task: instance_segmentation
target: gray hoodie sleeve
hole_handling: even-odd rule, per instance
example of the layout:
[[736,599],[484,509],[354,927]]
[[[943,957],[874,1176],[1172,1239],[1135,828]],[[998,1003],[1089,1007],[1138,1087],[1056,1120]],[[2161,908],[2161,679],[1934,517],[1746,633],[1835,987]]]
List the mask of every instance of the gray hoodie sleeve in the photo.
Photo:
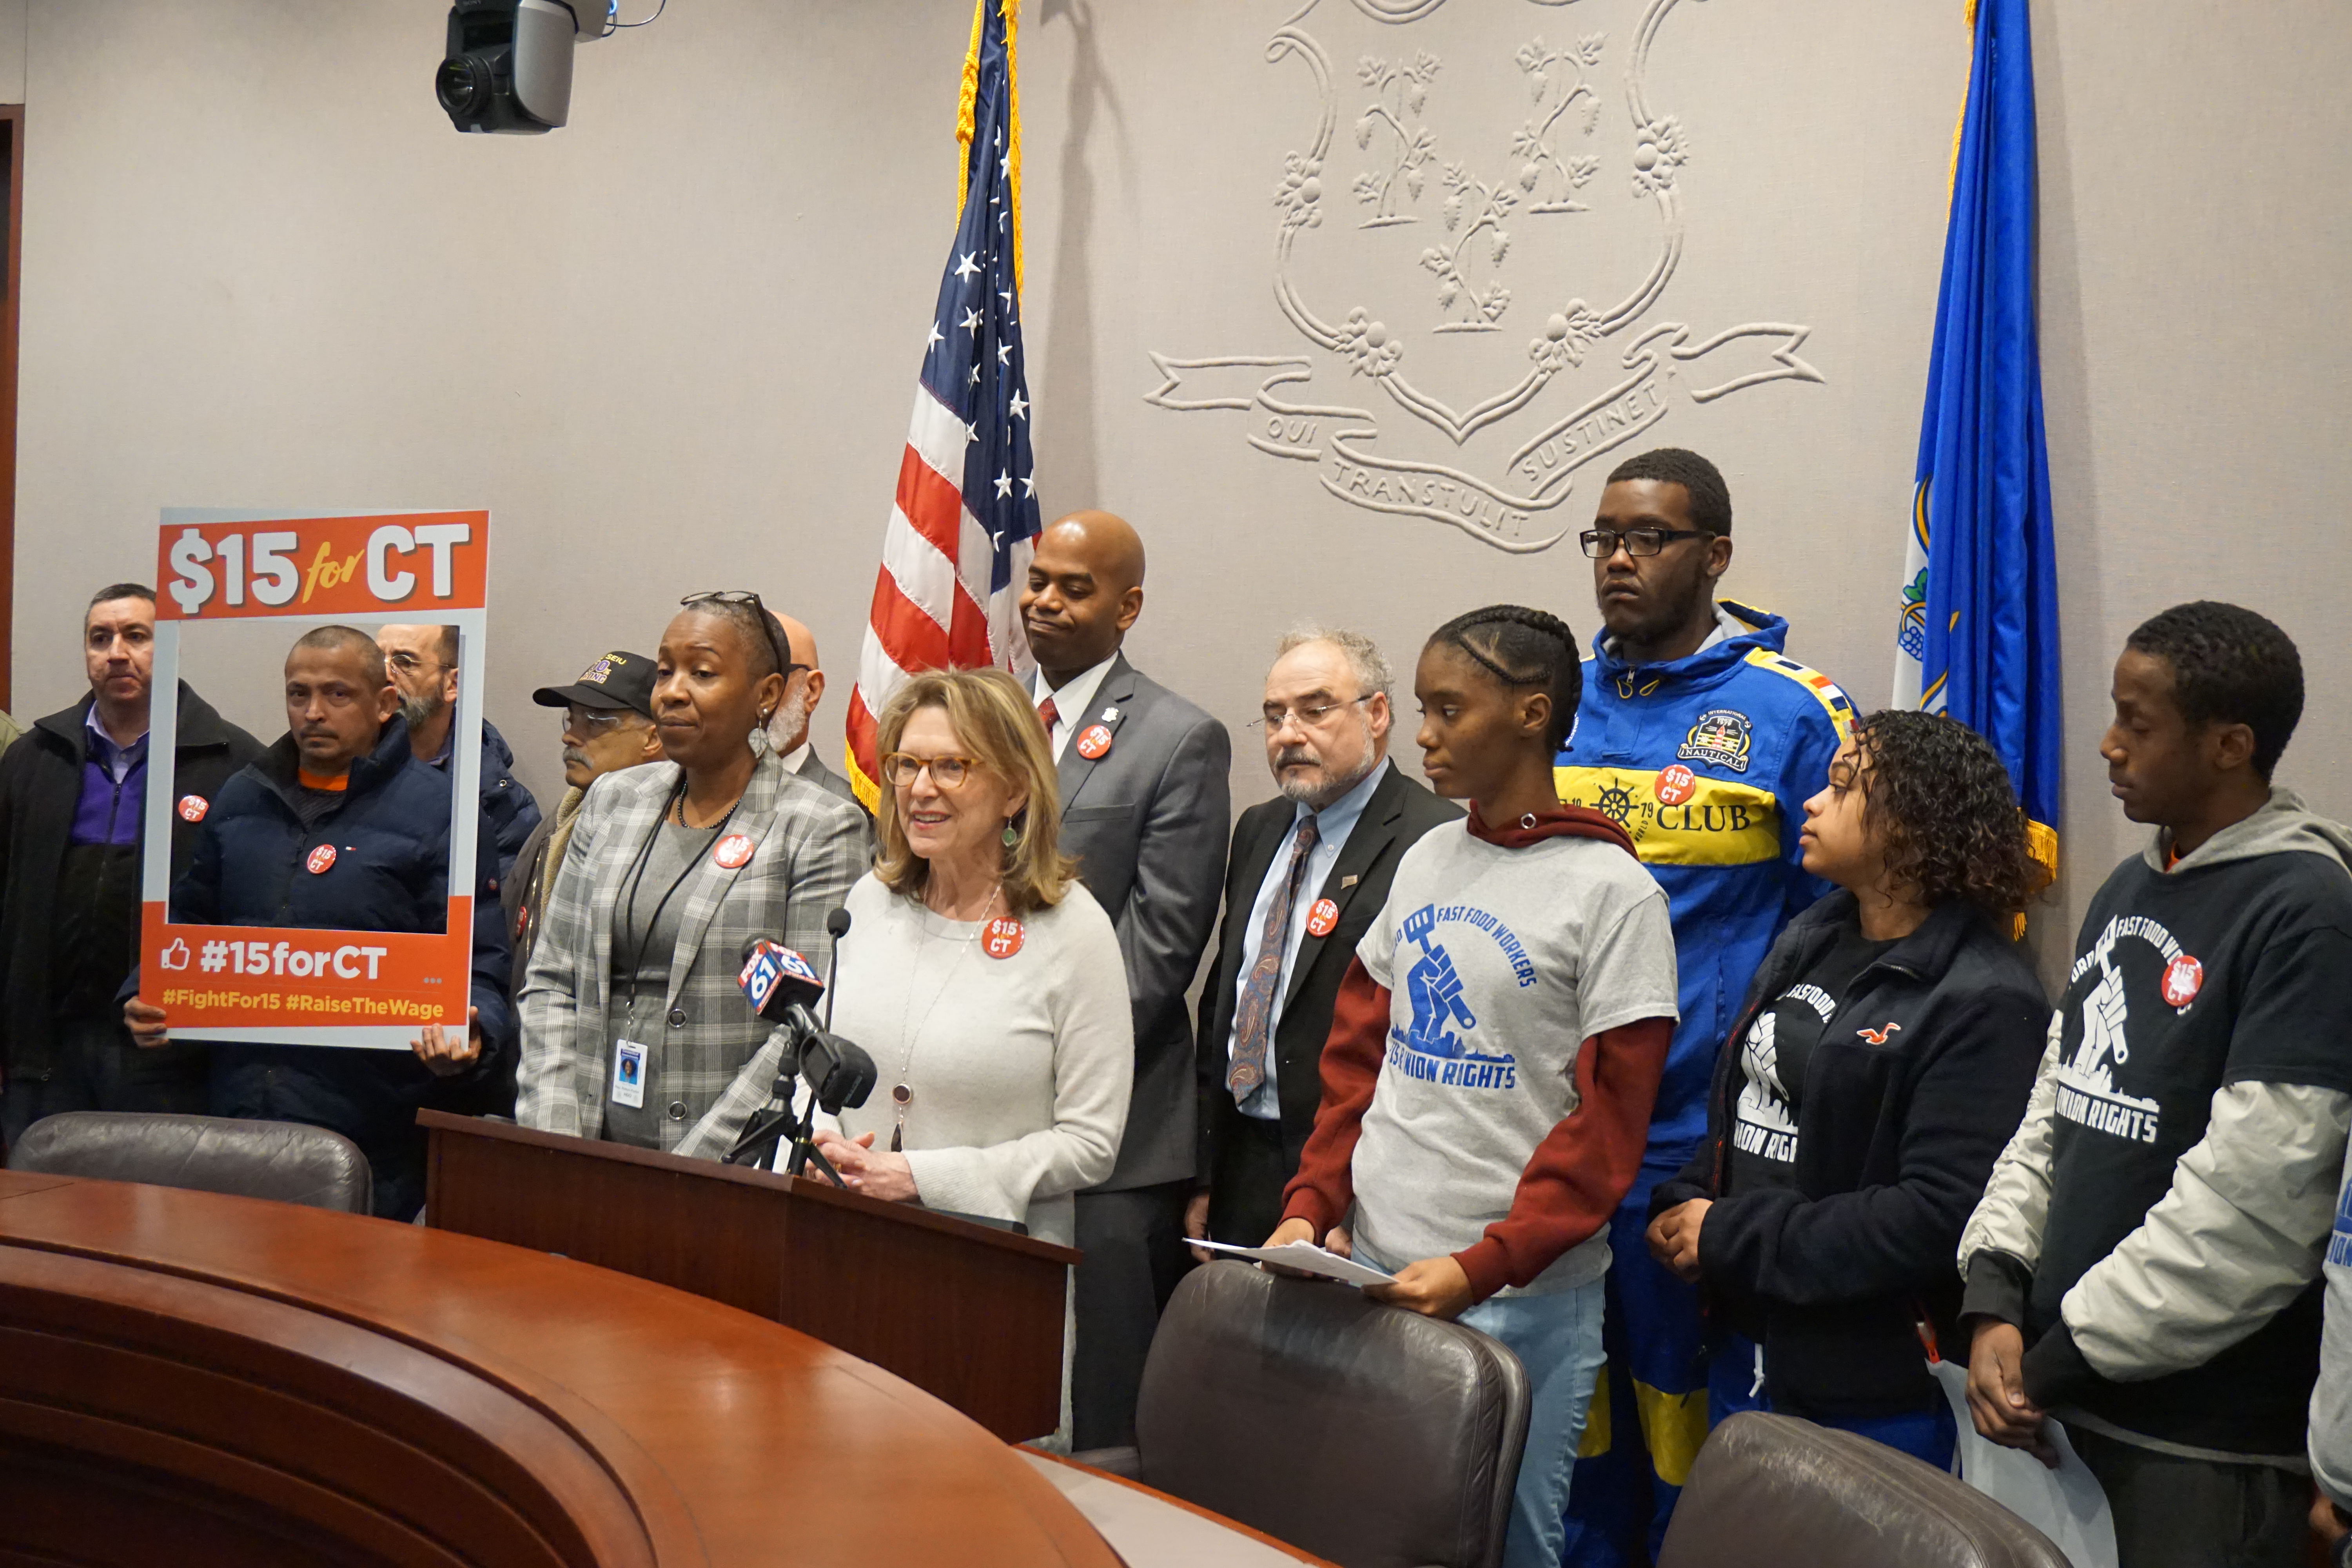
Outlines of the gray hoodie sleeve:
[[2179,1160],[2170,1189],[2148,1212],[2141,1226],[2077,1280],[2060,1303],[2063,1320],[2089,1367],[2110,1381],[2139,1381],[2201,1364],[2260,1329],[2317,1276],[2333,1217],[2352,1116],[2352,1094],[2312,1086],[2242,1081],[2217,1091],[2205,1137]]
[[2323,1270],[2327,1286],[2319,1374],[2310,1409],[2308,1455],[2315,1479],[2336,1506],[2352,1513],[2352,1155],[2347,1155],[2336,1210],[2336,1229]]
[[1985,1191],[1963,1231],[1957,1258],[1964,1279],[1977,1272],[1970,1268],[1981,1253],[2005,1255],[2029,1273],[2039,1258],[2050,1204],[2056,1071],[2061,1063],[2064,1014],[2053,1010],[2046,1032],[2044,1052],[2021,1123],[1997,1161]]

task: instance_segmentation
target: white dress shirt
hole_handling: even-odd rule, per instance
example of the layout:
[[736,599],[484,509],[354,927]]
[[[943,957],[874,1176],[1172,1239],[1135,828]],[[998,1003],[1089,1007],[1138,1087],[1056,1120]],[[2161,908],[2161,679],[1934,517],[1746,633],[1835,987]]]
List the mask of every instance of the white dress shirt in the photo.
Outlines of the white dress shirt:
[[1071,735],[1092,721],[1088,710],[1106,675],[1118,656],[1116,652],[1109,658],[1073,678],[1058,689],[1051,687],[1042,668],[1037,671],[1033,683],[1032,707],[1041,705],[1049,696],[1055,700],[1057,721],[1048,736],[1055,763],[1061,760]]
[[[1267,1042],[1262,1083],[1238,1107],[1244,1114],[1262,1120],[1278,1120],[1280,1114],[1274,1037],[1312,908],[1370,798],[1391,765],[1385,759],[1339,799],[1317,813],[1301,802],[1296,806],[1290,827],[1279,842],[1249,912],[1235,986],[1235,1017],[1238,1022],[1241,998],[1260,956],[1262,930],[1288,868],[1298,823],[1312,814],[1317,819],[1318,840],[1308,855],[1286,935],[1286,944],[1267,1022]],[[1236,1043],[1228,1031],[1228,1061]]]

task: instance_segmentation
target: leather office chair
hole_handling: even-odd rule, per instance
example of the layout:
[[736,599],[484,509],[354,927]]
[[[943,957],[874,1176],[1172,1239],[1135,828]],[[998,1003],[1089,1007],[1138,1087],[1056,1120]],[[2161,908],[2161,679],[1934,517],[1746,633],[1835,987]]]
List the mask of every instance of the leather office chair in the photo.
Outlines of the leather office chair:
[[66,1112],[36,1121],[8,1154],[8,1168],[249,1196],[362,1214],[371,1212],[372,1174],[358,1146],[336,1132],[303,1124],[174,1114]]
[[2067,1560],[2044,1534],[1959,1479],[1881,1444],[1788,1416],[1750,1413],[1732,1416],[1709,1434],[1682,1490],[1656,1568],[2067,1568]]
[[1194,1268],[1179,1286],[1160,1321],[1143,1374],[1134,1448],[1081,1451],[1074,1458],[1129,1477],[1348,1568],[1492,1568],[1499,1560],[1529,1415],[1528,1382],[1518,1360],[1505,1345],[1472,1329],[1376,1304],[1343,1286],[1276,1278],[1248,1265],[1226,1260]]

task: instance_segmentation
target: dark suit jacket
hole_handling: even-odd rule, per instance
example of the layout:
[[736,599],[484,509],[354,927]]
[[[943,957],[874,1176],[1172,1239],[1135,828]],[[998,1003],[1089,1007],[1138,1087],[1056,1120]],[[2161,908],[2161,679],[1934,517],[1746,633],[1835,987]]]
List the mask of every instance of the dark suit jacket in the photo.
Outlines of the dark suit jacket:
[[[1125,962],[1134,1021],[1136,1071],[1129,1116],[1115,1171],[1098,1190],[1121,1190],[1183,1180],[1192,1174],[1194,1154],[1193,1041],[1186,997],[1215,921],[1230,816],[1230,738],[1223,723],[1139,672],[1121,655],[1114,661],[1085,713],[1067,716],[1074,728],[1058,766],[1062,851],[1078,860],[1080,877],[1113,922]],[[1111,748],[1093,761],[1080,755],[1076,740],[1097,723],[1112,731]]]
[[[1323,885],[1305,897],[1332,899],[1339,907],[1338,923],[1327,936],[1303,935],[1272,1041],[1285,1155],[1292,1169],[1312,1128],[1320,1098],[1319,1062],[1340,983],[1364,933],[1385,902],[1401,856],[1423,834],[1463,816],[1461,809],[1384,763],[1385,773]],[[1225,909],[1217,956],[1201,1001],[1197,1058],[1199,1137],[1194,1175],[1204,1187],[1213,1178],[1218,1137],[1235,1130],[1243,1116],[1225,1083],[1240,967],[1251,910],[1275,857],[1288,844],[1295,817],[1294,803],[1279,796],[1244,811],[1236,826],[1224,888]]]
[[812,746],[798,771],[801,777],[857,807],[865,820],[866,831],[863,852],[870,863],[874,847],[874,823],[872,815],[847,779],[827,767]]
[[872,818],[864,803],[858,799],[853,787],[845,778],[827,766],[813,745],[798,769],[799,775],[856,805]]

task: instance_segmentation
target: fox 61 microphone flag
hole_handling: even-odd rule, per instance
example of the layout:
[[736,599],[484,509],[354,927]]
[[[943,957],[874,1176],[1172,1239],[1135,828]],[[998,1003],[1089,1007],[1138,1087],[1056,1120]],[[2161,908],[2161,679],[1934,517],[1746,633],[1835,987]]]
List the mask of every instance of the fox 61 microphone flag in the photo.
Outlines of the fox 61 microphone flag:
[[739,975],[739,985],[755,1016],[770,1018],[772,1006],[778,1017],[790,1003],[814,1004],[823,993],[824,984],[801,953],[764,937],[751,942]]
[[879,760],[875,753],[877,715],[909,672],[1001,665],[1025,680],[1034,665],[1017,612],[1017,600],[1040,524],[1034,474],[1020,308],[1020,139],[1015,79],[1016,0],[979,0],[958,122],[963,154],[959,225],[928,330],[915,404],[846,720],[845,763],[852,786],[870,808],[878,801]]
[[[315,515],[166,508],[158,537],[153,679],[163,690],[176,689],[184,633],[205,622],[281,619],[287,642],[324,621],[369,629],[388,622],[425,622],[457,627],[461,688],[451,740],[452,813],[447,865],[473,868],[476,849],[489,515],[487,511],[396,511]],[[465,1029],[471,977],[472,877],[453,878],[441,931],[387,932],[190,924],[170,918],[171,828],[178,819],[171,769],[150,769],[142,811],[141,996],[163,1007],[173,1037],[405,1049],[426,1024]],[[331,820],[310,858],[315,876],[364,875],[354,857],[335,854]],[[172,757],[176,744],[176,703],[155,704],[150,754]],[[199,836],[215,830],[219,813],[204,811],[189,823]]]

